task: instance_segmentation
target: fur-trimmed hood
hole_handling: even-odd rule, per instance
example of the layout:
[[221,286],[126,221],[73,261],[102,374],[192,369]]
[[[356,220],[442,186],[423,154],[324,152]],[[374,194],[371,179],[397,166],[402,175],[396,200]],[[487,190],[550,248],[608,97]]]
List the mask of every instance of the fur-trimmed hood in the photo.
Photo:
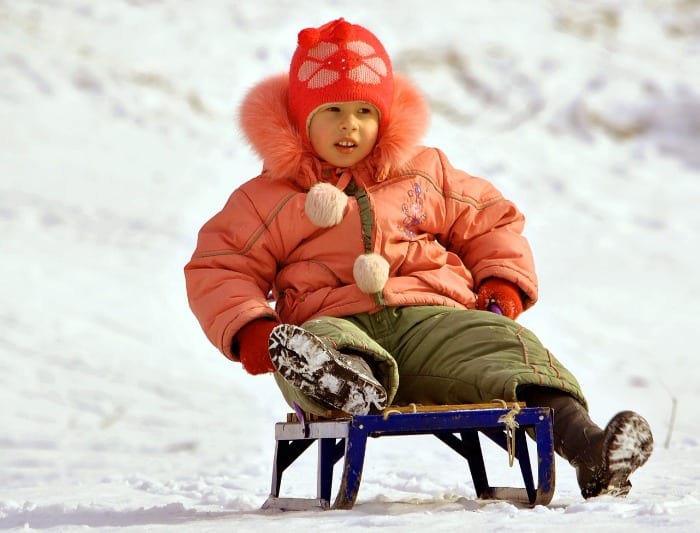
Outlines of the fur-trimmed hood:
[[[274,179],[292,179],[302,187],[309,188],[318,182],[322,163],[304,142],[289,117],[287,100],[288,86],[288,74],[281,74],[263,80],[249,91],[243,100],[239,109],[240,125],[247,141],[263,161],[264,173]],[[372,154],[366,162],[373,167],[373,174],[376,181],[383,181],[391,174],[404,167],[417,151],[429,121],[428,107],[420,93],[407,78],[394,73],[394,94],[389,123],[385,130],[379,132],[379,138]]]

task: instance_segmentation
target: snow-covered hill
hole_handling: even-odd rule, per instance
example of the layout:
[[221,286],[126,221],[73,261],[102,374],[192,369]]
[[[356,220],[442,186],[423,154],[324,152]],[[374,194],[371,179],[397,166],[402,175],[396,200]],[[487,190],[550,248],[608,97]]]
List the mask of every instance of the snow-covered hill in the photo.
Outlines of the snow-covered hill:
[[[241,531],[384,530],[388,531],[519,530],[696,530],[700,525],[700,423],[695,413],[700,397],[700,366],[697,349],[700,240],[700,5],[682,0],[515,1],[469,2],[223,1],[15,0],[0,5],[0,529]],[[383,40],[397,67],[424,89],[435,115],[427,142],[442,148],[457,167],[489,178],[525,211],[541,280],[541,301],[521,319],[577,374],[589,398],[594,417],[602,424],[619,409],[634,408],[648,417],[658,444],[649,464],[633,476],[634,489],[627,499],[581,500],[571,467],[558,463],[556,496],[550,506],[531,509],[476,500],[465,464],[436,439],[417,437],[371,441],[357,506],[351,511],[282,514],[258,511],[268,493],[274,445],[273,426],[287,411],[270,376],[250,377],[207,343],[187,306],[182,272],[202,223],[221,207],[232,189],[258,172],[260,164],[241,140],[234,115],[243,92],[263,76],[286,70],[299,30],[340,16],[368,26]],[[311,495],[315,484],[301,473],[285,481],[286,491]],[[512,475],[500,453],[494,453],[491,476]]]

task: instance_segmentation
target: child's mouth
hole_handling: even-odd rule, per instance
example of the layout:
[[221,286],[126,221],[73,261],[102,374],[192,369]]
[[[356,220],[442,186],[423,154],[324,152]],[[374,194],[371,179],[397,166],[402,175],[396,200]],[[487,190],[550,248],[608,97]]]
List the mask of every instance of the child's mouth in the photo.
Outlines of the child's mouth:
[[349,153],[353,151],[357,146],[355,142],[349,141],[340,141],[334,145],[338,148],[338,150],[342,153]]

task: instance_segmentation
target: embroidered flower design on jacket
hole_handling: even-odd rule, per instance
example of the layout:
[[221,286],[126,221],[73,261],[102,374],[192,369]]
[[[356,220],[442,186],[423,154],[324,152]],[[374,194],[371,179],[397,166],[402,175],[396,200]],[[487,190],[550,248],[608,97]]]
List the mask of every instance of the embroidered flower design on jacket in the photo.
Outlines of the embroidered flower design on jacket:
[[424,202],[423,198],[424,194],[419,183],[414,183],[411,189],[407,191],[408,200],[402,204],[402,210],[404,217],[401,227],[404,234],[411,239],[415,238],[416,234],[414,229],[426,220],[427,216],[424,210]]
[[298,79],[303,82],[307,82],[307,87],[311,89],[322,88],[333,84],[340,80],[343,75],[355,82],[373,85],[381,84],[381,78],[386,76],[388,72],[387,66],[382,58],[378,56],[374,47],[363,41],[356,40],[345,43],[342,47],[337,44],[329,42],[321,42],[309,51],[307,57],[298,70]]

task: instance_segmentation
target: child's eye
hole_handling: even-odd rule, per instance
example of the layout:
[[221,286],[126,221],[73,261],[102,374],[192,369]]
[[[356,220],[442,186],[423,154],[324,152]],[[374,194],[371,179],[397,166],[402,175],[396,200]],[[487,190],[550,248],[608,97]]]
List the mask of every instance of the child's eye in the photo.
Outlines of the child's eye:
[[339,112],[340,110],[341,109],[337,106],[330,106],[326,108],[327,111],[334,112]]
[[359,109],[359,113],[362,114],[370,114],[372,113],[372,109],[367,107],[364,107]]

